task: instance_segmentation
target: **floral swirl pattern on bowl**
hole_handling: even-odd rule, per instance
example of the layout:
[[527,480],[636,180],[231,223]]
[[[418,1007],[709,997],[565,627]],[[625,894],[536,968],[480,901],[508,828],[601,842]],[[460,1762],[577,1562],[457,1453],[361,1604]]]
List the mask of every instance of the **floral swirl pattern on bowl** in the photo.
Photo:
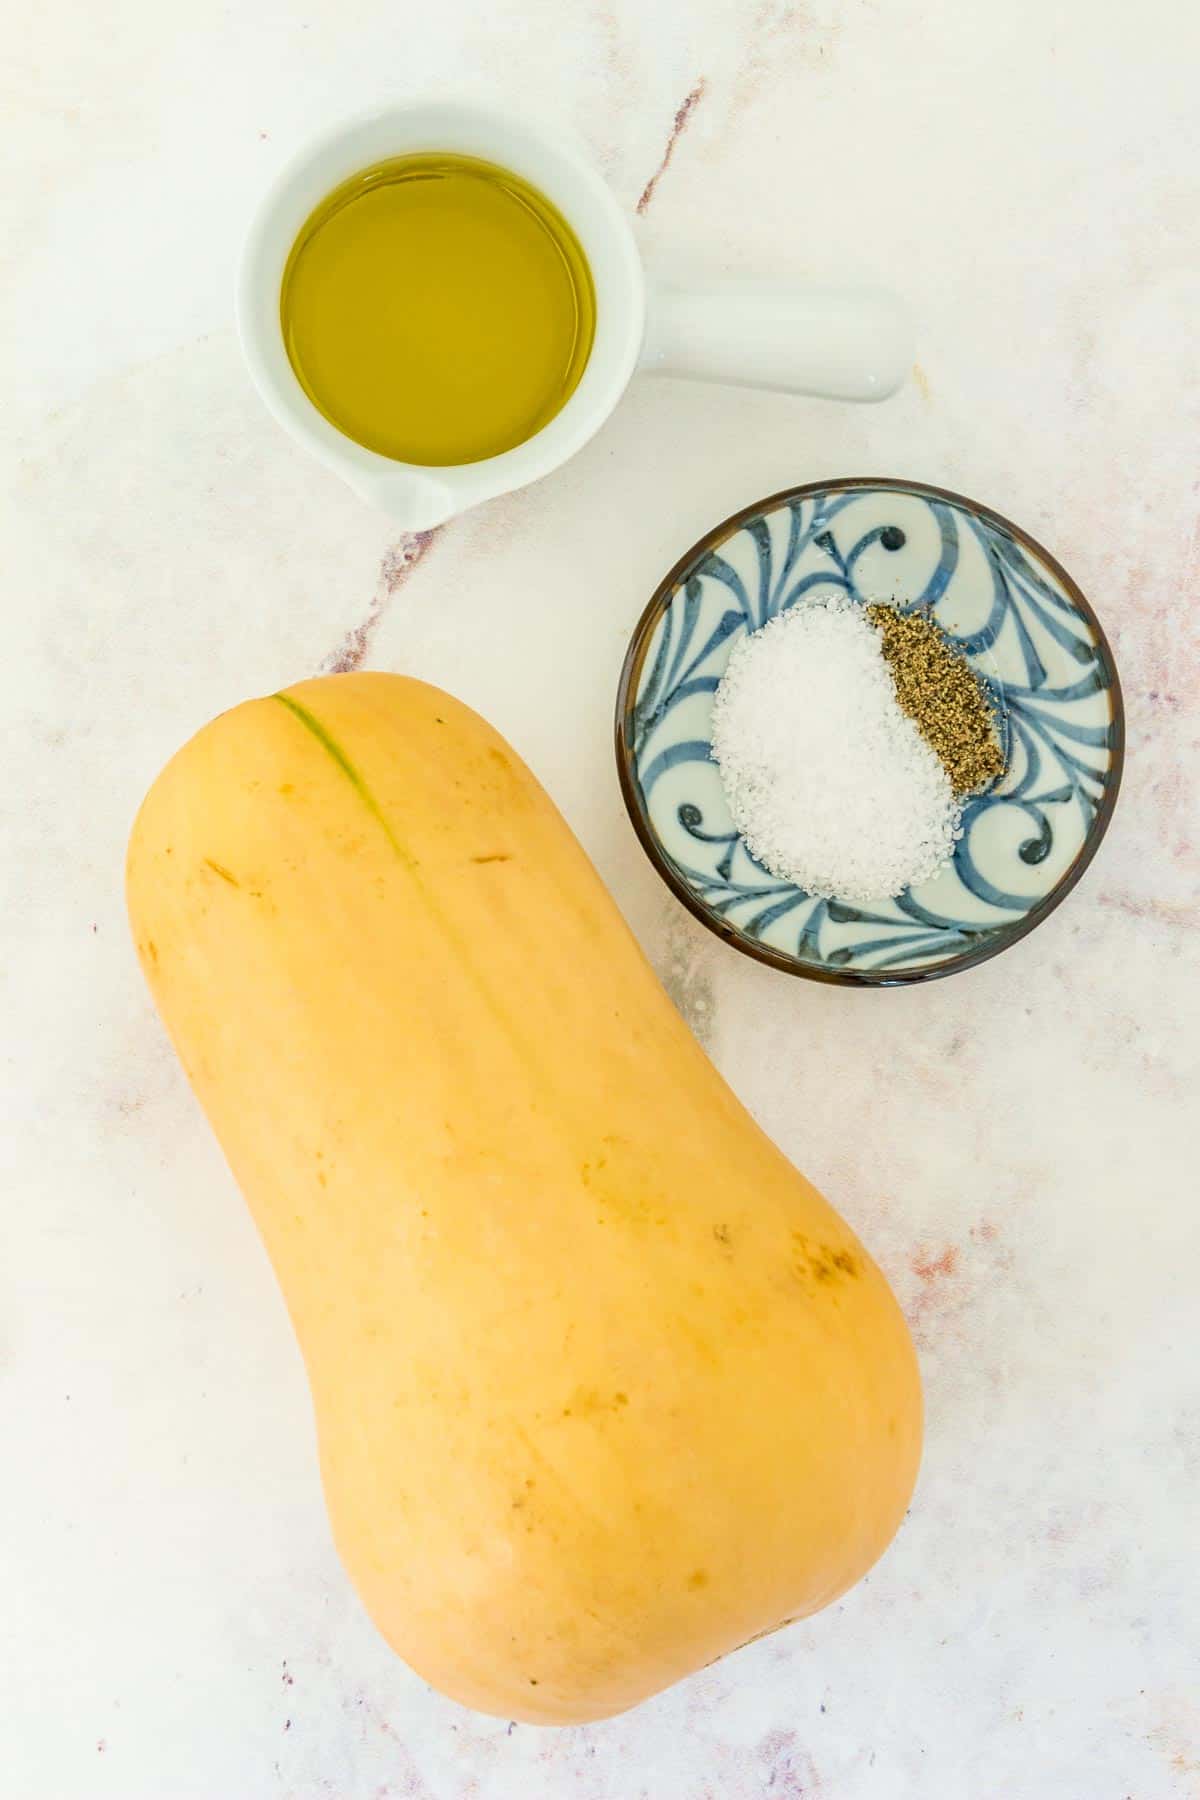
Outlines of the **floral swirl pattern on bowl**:
[[[1034,927],[1073,887],[1103,836],[1116,799],[1123,758],[1123,712],[1112,653],[1090,605],[1065,571],[1026,534],[986,508],[943,490],[868,478],[791,489],[738,514],[695,546],[659,587],[636,630],[625,661],[618,700],[617,751],[623,794],[639,838],[670,886],[700,919],[739,948],[775,966],[821,979],[880,986],[953,972],[999,952]],[[995,709],[1007,765],[1002,779],[964,806],[962,837],[950,866],[894,899],[864,907],[818,899],[768,873],[751,855],[734,827],[711,750],[712,699],[736,639],[814,593],[834,591],[862,604],[884,599],[905,609],[926,608],[983,679]]]

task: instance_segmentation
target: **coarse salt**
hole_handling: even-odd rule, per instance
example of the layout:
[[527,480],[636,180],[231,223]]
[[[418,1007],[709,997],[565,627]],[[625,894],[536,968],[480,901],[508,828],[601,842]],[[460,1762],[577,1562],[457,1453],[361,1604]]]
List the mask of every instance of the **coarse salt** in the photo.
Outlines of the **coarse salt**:
[[892,897],[932,875],[949,860],[961,828],[961,809],[941,760],[899,704],[878,631],[859,605],[838,595],[800,602],[736,644],[714,698],[711,743],[735,825],[755,858],[773,874],[817,896],[861,904]]

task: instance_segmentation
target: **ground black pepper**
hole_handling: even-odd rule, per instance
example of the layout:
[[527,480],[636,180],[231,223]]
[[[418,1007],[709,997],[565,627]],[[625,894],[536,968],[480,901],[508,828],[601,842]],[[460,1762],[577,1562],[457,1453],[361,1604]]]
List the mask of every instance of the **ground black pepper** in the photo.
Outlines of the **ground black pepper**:
[[872,604],[867,610],[869,619],[879,631],[900,706],[912,718],[941,761],[957,796],[976,792],[1003,773],[1005,767],[992,707],[981,683],[964,656],[955,649],[935,621],[924,611],[902,612],[887,604]]

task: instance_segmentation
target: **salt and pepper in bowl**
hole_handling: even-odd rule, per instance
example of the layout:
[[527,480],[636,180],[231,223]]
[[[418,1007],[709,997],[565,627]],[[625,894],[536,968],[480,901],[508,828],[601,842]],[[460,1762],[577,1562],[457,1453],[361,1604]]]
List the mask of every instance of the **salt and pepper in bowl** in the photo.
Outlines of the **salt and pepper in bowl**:
[[995,512],[947,491],[880,478],[798,486],[741,511],[692,547],[658,587],[632,637],[619,686],[616,735],[621,788],[638,837],[667,885],[707,926],[748,955],[797,975],[869,987],[913,982],[965,969],[998,953],[1032,930],[1068,893],[1096,851],[1114,807],[1123,765],[1123,713],[1117,672],[1099,621],[1076,584],[1047,551]]

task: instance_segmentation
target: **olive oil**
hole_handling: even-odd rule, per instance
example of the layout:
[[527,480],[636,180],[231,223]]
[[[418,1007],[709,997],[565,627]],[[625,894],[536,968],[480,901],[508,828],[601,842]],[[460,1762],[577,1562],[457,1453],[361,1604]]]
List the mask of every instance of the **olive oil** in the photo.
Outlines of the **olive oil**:
[[581,379],[595,335],[595,296],[587,259],[569,224],[547,198],[515,174],[481,159],[447,153],[420,153],[376,163],[337,187],[311,214],[291,248],[279,299],[282,330],[292,368],[312,402],[333,425],[359,443],[392,459],[432,466],[474,462],[524,443],[560,411]]

